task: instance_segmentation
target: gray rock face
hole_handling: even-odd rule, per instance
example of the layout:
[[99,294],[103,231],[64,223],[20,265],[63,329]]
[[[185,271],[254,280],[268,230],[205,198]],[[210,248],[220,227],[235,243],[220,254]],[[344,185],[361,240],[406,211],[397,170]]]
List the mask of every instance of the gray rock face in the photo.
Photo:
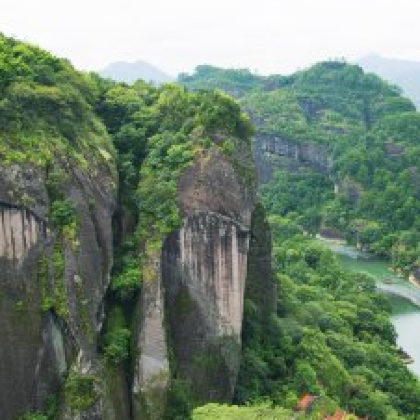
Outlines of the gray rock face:
[[[208,212],[197,212],[184,220],[183,225],[178,234],[179,252],[174,252],[177,257],[177,265],[183,272],[182,278],[187,281],[187,285],[191,298],[198,302],[203,302],[202,306],[206,315],[206,333],[210,336],[216,336],[233,335],[239,340],[241,332],[243,311],[243,296],[245,283],[249,242],[249,228],[240,225],[228,218]],[[169,277],[169,287],[173,284]],[[168,257],[174,257],[171,252]]]
[[353,204],[356,204],[362,194],[363,189],[361,185],[354,181],[348,178],[346,178],[337,181],[334,187],[334,193],[345,197],[347,200]]
[[[182,222],[181,228],[166,237],[162,245],[147,261],[139,307],[139,325],[136,331],[137,348],[132,391],[134,395],[131,411],[123,372],[117,369],[105,369],[97,352],[99,332],[102,324],[104,299],[108,285],[113,253],[111,221],[115,205],[115,178],[106,168],[82,168],[57,159],[55,163],[66,176],[62,189],[64,197],[75,209],[76,226],[66,233],[53,227],[49,221],[50,200],[47,190],[47,176],[41,169],[26,165],[0,166],[0,334],[2,338],[0,349],[0,404],[3,420],[11,420],[30,411],[44,410],[48,397],[62,395],[59,418],[63,420],[130,419],[161,419],[165,414],[167,393],[174,373],[189,385],[199,400],[231,401],[238,374],[244,297],[251,254],[253,272],[270,273],[270,252],[255,252],[251,229],[256,202],[255,173],[249,146],[238,150],[234,161],[215,150],[205,151],[181,175],[178,185],[178,206]],[[64,391],[69,370],[77,376],[94,378],[95,400],[88,407],[75,408]]]
[[[241,182],[232,164],[223,154],[213,150],[205,153],[181,175],[178,185],[178,204],[182,218],[182,227],[167,237],[154,267],[155,272],[154,281],[162,284],[143,284],[141,303],[143,316],[138,343],[140,354],[137,363],[137,381],[134,388],[135,400],[143,400],[136,418],[162,418],[158,408],[164,406],[164,388],[168,385],[169,375],[168,352],[172,353],[178,377],[188,382],[198,398],[229,401],[232,396],[239,368],[240,344],[251,220],[251,216],[256,200],[254,184]],[[245,154],[240,157],[249,168],[253,167],[251,157]],[[166,303],[162,307],[162,295]]]
[[395,143],[394,143],[390,141],[384,143],[384,147],[386,155],[391,157],[395,157],[399,156],[403,154],[405,150],[405,148],[403,145]]
[[249,229],[236,223],[232,220],[214,213],[198,211],[185,219],[180,230],[167,239],[163,251],[163,275],[169,319],[171,341],[176,358],[177,372],[192,383],[195,391],[199,396],[208,400],[230,400],[235,386],[239,361],[240,341],[243,313],[243,303],[247,266],[247,259],[249,244]]
[[332,170],[332,160],[324,146],[318,143],[300,142],[290,139],[275,136],[257,135],[254,144],[254,148],[255,160],[258,172],[259,178],[262,182],[266,182],[271,179],[275,169],[280,168],[293,172],[297,171],[302,167],[310,167],[327,174]]
[[57,319],[51,314],[42,314],[40,310],[41,304],[41,298],[30,261],[35,261],[40,249],[40,245],[28,253],[23,264],[20,268],[5,259],[0,259],[0,282],[2,286],[0,294],[0,333],[2,337],[0,349],[0,404],[2,417],[6,420],[13,419],[30,409],[42,409],[44,403],[48,396],[58,391],[61,381],[61,376],[68,365],[64,357],[64,340],[63,333]]
[[[60,163],[68,176],[64,191],[65,198],[71,200],[76,212],[77,225],[74,238],[58,241],[57,234],[48,223],[49,201],[46,186],[46,177],[41,169],[28,165],[0,166],[0,334],[2,341],[0,348],[0,403],[2,420],[11,420],[29,411],[44,409],[47,399],[57,393],[63,386],[64,375],[78,353],[83,355],[84,365],[89,367],[89,373],[95,374],[99,373],[96,338],[102,321],[102,306],[112,260],[112,237],[111,220],[114,207],[113,175],[105,171],[93,175],[67,164]],[[68,308],[66,316],[56,314],[54,307],[50,310],[44,305],[46,294],[50,294],[59,287]],[[54,251],[63,261],[62,278],[54,270]],[[88,413],[79,418],[104,418],[101,410],[93,408],[97,414]],[[40,271],[40,261],[45,261],[44,273]],[[58,296],[54,296],[54,305]]]
[[45,173],[37,167],[32,165],[20,165],[14,164],[3,166],[0,160],[0,201],[11,204],[19,203],[20,208],[24,202],[33,213],[41,219],[46,219],[48,212],[48,196],[45,184]]
[[46,239],[47,235],[47,226],[45,221],[39,218],[36,214],[29,210],[6,202],[0,202],[0,230],[2,234],[0,237],[0,258],[4,258],[16,265],[22,263],[24,258],[37,243]]
[[167,341],[165,325],[165,314],[163,290],[163,285],[161,275],[161,259],[157,258],[151,263],[157,275],[152,279],[143,284],[140,303],[141,313],[139,335],[137,343],[139,355],[136,364],[134,377],[133,396],[134,419],[162,419],[166,408],[166,395],[170,376]]
[[[36,281],[36,272],[37,262],[47,241],[45,223],[32,211],[14,202],[15,197],[21,197],[25,191],[28,201],[36,199],[30,194],[40,192],[39,197],[45,197],[45,193],[35,180],[33,187],[26,190],[30,176],[15,165],[8,170],[0,166],[0,309],[0,334],[2,338],[0,349],[0,405],[3,419],[13,419],[24,412],[26,408],[40,408],[47,395],[58,388],[60,381],[61,359],[62,355],[55,354],[55,343],[62,341],[52,317],[41,314],[41,293]],[[34,177],[33,167],[26,170]],[[41,202],[37,209],[44,209]]]
[[265,210],[261,203],[257,203],[252,214],[251,236],[249,248],[246,286],[245,293],[245,297],[256,304],[259,312],[260,324],[263,329],[266,327],[268,318],[274,313],[276,313],[277,305],[277,284],[274,273],[272,263],[272,241],[270,228],[266,217]]

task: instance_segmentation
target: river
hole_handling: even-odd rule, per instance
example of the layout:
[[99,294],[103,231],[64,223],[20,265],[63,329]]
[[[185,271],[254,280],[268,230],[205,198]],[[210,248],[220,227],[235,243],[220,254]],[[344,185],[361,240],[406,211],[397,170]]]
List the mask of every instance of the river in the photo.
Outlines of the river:
[[[349,270],[368,273],[374,277],[377,283],[378,288],[389,295],[390,301],[393,309],[391,320],[398,334],[397,343],[401,347],[414,359],[414,363],[408,365],[409,369],[418,376],[420,377],[420,336],[417,332],[420,326],[420,289],[403,279],[398,277],[395,273],[388,268],[385,261],[373,257],[368,253],[356,250],[354,247],[334,241],[319,238],[319,241],[337,254],[343,266]],[[388,282],[383,281],[388,278]],[[388,283],[391,279],[392,283]]]

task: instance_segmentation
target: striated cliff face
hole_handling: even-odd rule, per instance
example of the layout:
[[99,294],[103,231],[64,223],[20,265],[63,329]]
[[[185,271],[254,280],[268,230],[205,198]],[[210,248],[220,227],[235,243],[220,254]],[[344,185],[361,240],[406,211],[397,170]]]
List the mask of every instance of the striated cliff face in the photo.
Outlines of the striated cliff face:
[[[1,228],[0,233],[0,333],[2,337],[2,344],[0,348],[0,405],[4,418],[11,419],[22,413],[28,405],[35,406],[45,397],[46,388],[57,387],[60,377],[60,361],[54,350],[53,341],[55,322],[51,316],[40,315],[41,297],[36,283],[36,263],[46,239],[45,224],[33,211],[14,203],[13,192],[17,189],[12,186],[22,173],[17,166],[8,171],[1,166],[0,193]],[[60,347],[62,340],[59,333],[57,341]]]
[[0,258],[4,258],[12,262],[16,265],[22,262],[23,258],[30,252],[31,248],[37,244],[39,240],[45,239],[47,235],[47,226],[45,221],[41,219],[34,213],[28,209],[5,202],[0,202],[0,228],[2,235],[0,238]]
[[[47,175],[44,169],[25,164],[4,165],[0,164],[0,334],[2,338],[0,349],[0,403],[2,419],[13,419],[27,412],[45,409],[47,402],[63,388],[68,369],[76,369],[80,375],[99,375],[96,337],[101,324],[103,298],[108,284],[110,268],[112,264],[112,241],[111,218],[114,207],[113,177],[109,171],[102,169],[95,176],[69,164],[60,167],[68,174],[63,188],[64,194],[74,207],[76,223],[72,234],[62,234],[49,223],[49,199],[47,189]],[[81,418],[103,418],[103,403],[99,399]],[[64,400],[62,411],[65,418],[74,418],[74,413]]]
[[164,279],[167,283],[168,289],[175,285],[177,280],[175,271],[168,271],[172,268],[178,268],[189,290],[191,297],[196,301],[207,301],[206,314],[207,312],[208,333],[216,336],[233,335],[240,337],[243,310],[243,294],[245,283],[249,242],[249,227],[241,226],[233,220],[214,213],[198,210],[185,219],[182,227],[172,243],[168,240],[164,248],[164,258],[165,266]]
[[[256,194],[255,174],[250,147],[239,147],[234,158],[229,158],[216,148],[200,152],[191,165],[184,169],[178,181],[177,197],[181,226],[166,237],[144,266],[144,280],[138,304],[138,325],[135,329],[136,358],[133,378],[124,379],[125,374],[117,368],[109,370],[98,353],[99,335],[102,325],[105,299],[113,258],[111,221],[115,206],[115,179],[112,166],[104,164],[88,170],[57,158],[48,170],[63,173],[60,203],[70,203],[75,221],[62,227],[53,224],[51,192],[48,187],[50,175],[46,169],[27,164],[0,165],[0,333],[3,338],[0,348],[0,404],[4,420],[13,419],[30,411],[43,411],[51,397],[59,402],[59,419],[160,419],[165,415],[168,392],[174,381],[181,381],[189,387],[197,403],[208,401],[230,401],[234,392],[240,361],[244,296],[251,266],[255,288],[275,293],[271,277],[270,239],[255,230]],[[132,383],[133,403],[131,415],[127,388]],[[265,273],[263,279],[256,279],[256,271]],[[265,307],[276,308],[266,300]]]
[[[255,182],[245,182],[230,160],[221,153],[211,149],[199,155],[194,164],[185,169],[178,182],[178,205],[182,219],[181,227],[165,238],[160,256],[153,261],[153,268],[157,275],[153,281],[143,283],[141,300],[142,320],[138,335],[138,346],[137,373],[133,389],[138,418],[162,418],[168,388],[174,380],[181,380],[189,386],[197,401],[231,401],[238,373],[240,357],[240,342],[243,314],[243,304],[246,285],[250,247],[252,214],[256,204]],[[253,168],[249,149],[239,157],[241,164]],[[271,274],[270,255],[263,255],[269,262],[268,270]],[[268,275],[267,282],[272,280]]]

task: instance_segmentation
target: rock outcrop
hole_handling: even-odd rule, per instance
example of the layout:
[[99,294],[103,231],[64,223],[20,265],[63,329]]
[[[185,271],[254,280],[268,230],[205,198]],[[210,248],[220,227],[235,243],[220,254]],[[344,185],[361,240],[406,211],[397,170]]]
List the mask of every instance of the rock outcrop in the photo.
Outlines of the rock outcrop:
[[47,235],[47,226],[46,222],[38,217],[35,213],[28,209],[5,202],[0,202],[0,230],[2,234],[0,238],[0,258],[4,258],[16,265],[22,262],[25,257],[38,242],[46,239]]
[[[231,401],[239,369],[241,332],[243,316],[243,306],[248,266],[248,255],[250,251],[252,214],[256,204],[255,182],[244,182],[232,162],[221,153],[211,149],[198,157],[193,165],[184,170],[178,182],[178,205],[182,219],[182,226],[165,238],[160,258],[155,261],[154,268],[159,272],[154,282],[143,284],[141,303],[142,307],[142,324],[139,330],[137,373],[134,391],[138,418],[160,418],[165,399],[165,392],[174,378],[188,384],[197,401]],[[253,166],[249,150],[240,157],[241,165]],[[271,255],[264,255],[268,262],[268,269],[271,273]]]
[[[47,176],[44,170],[30,165],[1,165],[0,171],[0,333],[3,338],[0,348],[0,403],[2,419],[13,419],[27,412],[44,409],[48,401],[63,388],[66,374],[78,355],[83,366],[81,374],[98,373],[97,335],[102,319],[102,306],[112,263],[112,238],[111,219],[114,208],[113,175],[104,169],[94,177],[70,164],[62,165],[61,169],[67,172],[66,183],[63,187],[64,194],[74,208],[77,221],[72,239],[61,236],[49,221],[49,199],[46,185]],[[81,418],[103,418],[103,411],[97,407]],[[66,418],[73,418],[70,408]]]
[[[6,420],[45,415],[62,420],[141,420],[172,418],[167,405],[174,397],[174,389],[182,385],[192,396],[187,406],[212,401],[232,401],[240,365],[244,296],[251,283],[266,313],[275,310],[275,293],[270,260],[271,245],[267,226],[257,198],[256,174],[251,147],[252,126],[235,101],[218,93],[193,94],[173,85],[157,90],[140,82],[132,87],[112,85],[94,76],[76,72],[69,63],[36,48],[0,35],[4,80],[0,88],[2,96],[0,141],[0,418]],[[299,157],[304,160],[307,152],[301,149]]]
[[270,180],[274,171],[278,168],[282,168],[288,171],[294,172],[299,171],[299,168],[304,167],[312,168],[325,174],[329,174],[332,168],[332,160],[325,146],[321,144],[313,142],[301,142],[277,136],[269,136],[260,134],[255,138],[254,147],[255,160],[259,177],[262,182],[266,182]]

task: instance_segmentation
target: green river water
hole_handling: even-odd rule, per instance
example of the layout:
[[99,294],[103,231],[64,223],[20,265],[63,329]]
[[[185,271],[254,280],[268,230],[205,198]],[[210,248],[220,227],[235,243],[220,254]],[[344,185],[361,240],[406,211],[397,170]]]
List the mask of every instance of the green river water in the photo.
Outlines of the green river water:
[[[343,266],[349,270],[368,273],[376,279],[378,288],[388,294],[393,310],[393,314],[391,319],[398,335],[397,341],[399,346],[403,348],[415,361],[409,365],[410,370],[418,376],[420,376],[420,336],[419,332],[420,322],[420,288],[416,287],[407,281],[397,276],[393,271],[389,270],[385,261],[374,258],[366,252],[361,252],[350,246],[323,239],[319,239],[322,244],[326,246],[337,254]],[[391,284],[383,282],[386,278],[392,280]]]

